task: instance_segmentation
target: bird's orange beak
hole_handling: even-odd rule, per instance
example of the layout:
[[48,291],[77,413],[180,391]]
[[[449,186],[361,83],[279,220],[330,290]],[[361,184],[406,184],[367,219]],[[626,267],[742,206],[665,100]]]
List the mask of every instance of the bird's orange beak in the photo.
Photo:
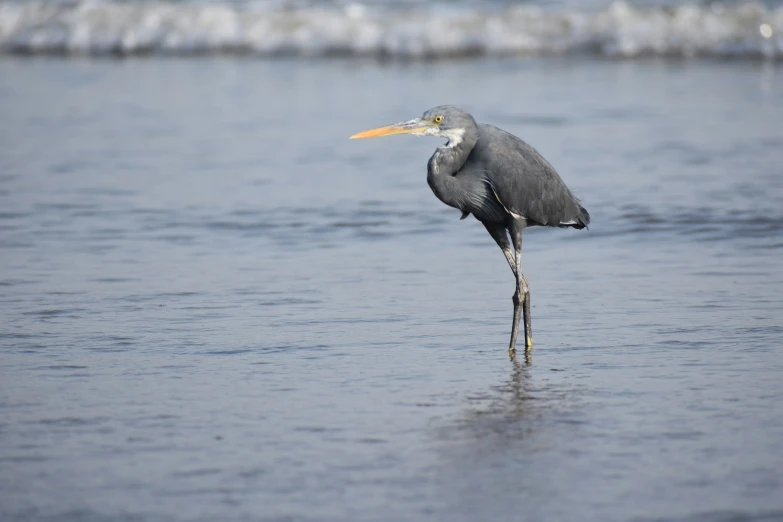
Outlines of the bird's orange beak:
[[368,130],[352,135],[349,139],[361,139],[388,136],[398,134],[407,134],[422,135],[428,128],[433,127],[431,123],[420,118],[416,119],[376,128]]

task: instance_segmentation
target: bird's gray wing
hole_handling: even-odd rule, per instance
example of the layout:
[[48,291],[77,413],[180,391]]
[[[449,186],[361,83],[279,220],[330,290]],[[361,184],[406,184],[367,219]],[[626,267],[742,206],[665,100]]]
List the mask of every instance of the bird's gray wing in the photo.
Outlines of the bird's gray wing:
[[480,128],[480,136],[472,155],[487,173],[487,178],[497,199],[510,213],[526,219],[530,225],[561,226],[585,225],[589,223],[589,217],[552,166],[537,150],[522,140],[504,131],[493,126],[482,124]]

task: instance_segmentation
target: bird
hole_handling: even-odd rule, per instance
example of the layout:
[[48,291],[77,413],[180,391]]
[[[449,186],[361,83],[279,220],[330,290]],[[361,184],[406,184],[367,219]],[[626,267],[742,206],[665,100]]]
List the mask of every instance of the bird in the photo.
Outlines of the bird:
[[510,357],[515,357],[521,312],[523,319],[526,356],[532,349],[532,338],[530,290],[522,269],[521,253],[523,231],[532,226],[586,229],[590,222],[590,215],[573,194],[551,164],[532,146],[510,133],[492,125],[477,122],[471,114],[457,106],[443,105],[425,111],[420,117],[394,124],[375,128],[352,135],[349,139],[361,139],[402,134],[446,138],[446,143],[436,149],[427,164],[427,182],[436,197],[442,202],[462,212],[460,219],[473,215],[485,228],[503,252],[515,277],[516,287],[512,300],[514,309],[508,352]]

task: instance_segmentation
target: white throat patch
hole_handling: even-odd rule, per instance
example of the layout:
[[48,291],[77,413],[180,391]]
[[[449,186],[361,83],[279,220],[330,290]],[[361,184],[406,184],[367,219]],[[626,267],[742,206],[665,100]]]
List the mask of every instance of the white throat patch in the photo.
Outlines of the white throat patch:
[[450,129],[446,131],[441,132],[440,135],[447,138],[449,140],[446,144],[446,148],[452,148],[457,146],[463,141],[463,137],[465,133],[465,128],[456,128],[454,129]]

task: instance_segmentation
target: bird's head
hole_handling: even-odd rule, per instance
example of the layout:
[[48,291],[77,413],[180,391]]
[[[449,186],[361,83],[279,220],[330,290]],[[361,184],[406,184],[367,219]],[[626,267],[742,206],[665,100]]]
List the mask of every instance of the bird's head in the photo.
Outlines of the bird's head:
[[454,106],[438,106],[424,112],[421,117],[395,124],[372,129],[355,134],[349,139],[360,139],[387,136],[397,134],[411,134],[419,136],[435,136],[447,138],[451,146],[459,144],[468,129],[475,129],[476,123],[472,116],[466,111]]

